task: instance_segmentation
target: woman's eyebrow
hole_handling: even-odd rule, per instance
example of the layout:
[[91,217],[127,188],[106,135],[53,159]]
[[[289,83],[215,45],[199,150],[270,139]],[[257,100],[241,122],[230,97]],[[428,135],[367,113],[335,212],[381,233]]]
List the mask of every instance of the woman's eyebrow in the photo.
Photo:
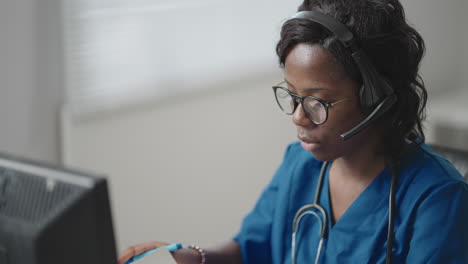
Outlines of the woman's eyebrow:
[[[311,87],[309,88],[308,88],[303,89],[307,92],[315,92],[319,91],[328,90],[328,89],[320,87]],[[286,79],[283,80],[287,83],[287,85],[290,87],[296,90],[298,90]]]

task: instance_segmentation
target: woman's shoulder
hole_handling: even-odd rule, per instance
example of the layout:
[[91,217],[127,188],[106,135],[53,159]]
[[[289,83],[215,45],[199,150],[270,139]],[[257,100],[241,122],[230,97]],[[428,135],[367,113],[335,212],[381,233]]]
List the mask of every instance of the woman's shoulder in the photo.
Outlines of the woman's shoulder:
[[414,156],[410,158],[409,168],[412,165],[420,172],[416,174],[423,175],[424,180],[428,182],[434,181],[439,184],[443,182],[466,183],[463,177],[453,164],[444,157],[433,150],[429,145],[425,144],[421,144],[417,149],[413,151],[412,156]]
[[312,153],[302,148],[300,142],[294,142],[290,143],[286,149],[283,159],[283,161],[278,171],[278,177],[289,179],[292,175],[295,180],[299,180],[303,174],[309,174],[315,171],[319,171],[322,165],[323,165],[323,161],[320,161],[315,158]]
[[286,150],[286,152],[284,156],[284,160],[288,162],[301,163],[312,163],[318,165],[322,164],[322,162],[316,159],[311,152],[304,149],[302,147],[299,141],[296,141],[289,144]]
[[464,252],[468,242],[468,228],[466,224],[468,220],[468,186],[461,175],[449,161],[434,151],[430,146],[422,144],[413,152],[409,163],[402,172],[402,186],[397,191],[401,195],[397,195],[398,221],[397,233],[401,235],[402,241],[406,241],[408,250],[405,254],[407,263],[422,262],[426,263],[432,261],[442,263],[444,259],[451,263],[461,263],[467,256]]
[[287,150],[286,153],[289,154],[301,154],[306,152],[301,146],[300,141],[295,141],[291,143],[287,146]]
[[468,186],[463,177],[450,161],[437,153],[427,144],[421,144],[409,153],[407,157],[402,161],[400,171],[402,184],[412,192],[415,193],[419,193],[424,196],[424,193],[432,192],[446,188],[452,189],[454,188],[464,192],[468,192]]

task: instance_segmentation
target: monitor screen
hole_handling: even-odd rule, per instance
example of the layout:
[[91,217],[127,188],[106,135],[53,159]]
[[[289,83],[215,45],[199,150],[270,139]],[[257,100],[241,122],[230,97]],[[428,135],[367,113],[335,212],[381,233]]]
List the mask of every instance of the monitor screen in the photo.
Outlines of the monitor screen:
[[107,264],[116,263],[116,252],[107,183],[104,177],[67,169],[59,168],[21,159],[0,153],[0,264]]

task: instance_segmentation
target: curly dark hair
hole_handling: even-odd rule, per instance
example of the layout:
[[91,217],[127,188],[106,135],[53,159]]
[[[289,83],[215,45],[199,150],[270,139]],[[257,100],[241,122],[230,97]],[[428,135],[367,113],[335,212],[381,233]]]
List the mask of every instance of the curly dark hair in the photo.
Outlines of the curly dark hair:
[[[393,87],[398,100],[390,111],[379,120],[379,124],[383,127],[385,153],[394,161],[398,161],[409,147],[408,141],[424,142],[425,138],[421,122],[425,119],[425,109],[427,98],[427,93],[423,81],[418,73],[421,60],[425,52],[424,41],[418,32],[406,22],[404,10],[399,0],[306,0],[299,6],[298,11],[314,10],[333,17],[348,27],[379,73],[389,81]],[[283,24],[279,41],[276,48],[280,66],[284,68],[285,60],[289,53],[296,44],[303,43],[318,44],[329,51],[339,63],[343,65],[347,74],[355,81],[362,83],[361,75],[351,56],[350,50],[339,41],[334,34],[321,25],[312,21],[304,19],[290,19]]]

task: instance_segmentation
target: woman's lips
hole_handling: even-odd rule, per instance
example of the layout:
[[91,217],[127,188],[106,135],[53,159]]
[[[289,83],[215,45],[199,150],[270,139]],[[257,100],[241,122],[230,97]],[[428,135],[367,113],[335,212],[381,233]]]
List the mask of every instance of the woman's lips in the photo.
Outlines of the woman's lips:
[[318,142],[313,142],[305,141],[301,139],[301,145],[305,150],[309,151],[313,151],[319,148],[320,147],[320,143]]

